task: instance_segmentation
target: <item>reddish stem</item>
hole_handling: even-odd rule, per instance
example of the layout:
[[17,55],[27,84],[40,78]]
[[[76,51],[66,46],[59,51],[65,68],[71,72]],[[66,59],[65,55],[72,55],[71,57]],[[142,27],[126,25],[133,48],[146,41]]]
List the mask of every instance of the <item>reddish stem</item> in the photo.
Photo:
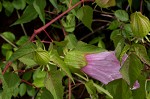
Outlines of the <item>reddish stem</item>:
[[71,7],[67,10],[61,14],[59,15],[55,18],[49,22],[45,25],[36,30],[34,30],[34,32],[31,37],[30,40],[31,42],[34,38],[34,37],[42,31],[44,30],[53,23],[59,19],[66,14],[79,5],[84,2],[93,2],[96,0],[82,0],[80,1],[73,6]]
[[40,89],[37,87],[33,84],[25,80],[21,79],[21,81],[27,84],[36,88],[36,89]]
[[53,40],[47,32],[46,30],[43,30],[51,41],[53,42]]
[[12,63],[13,62],[8,62],[5,67],[2,73],[4,76],[5,73]]
[[140,5],[140,12],[142,13],[143,4],[143,0],[141,0]]
[[68,78],[69,82],[68,80],[69,86],[68,84],[69,88],[69,98],[67,99],[71,99],[71,92],[72,94],[71,89],[72,91],[71,86],[71,82],[70,78]]

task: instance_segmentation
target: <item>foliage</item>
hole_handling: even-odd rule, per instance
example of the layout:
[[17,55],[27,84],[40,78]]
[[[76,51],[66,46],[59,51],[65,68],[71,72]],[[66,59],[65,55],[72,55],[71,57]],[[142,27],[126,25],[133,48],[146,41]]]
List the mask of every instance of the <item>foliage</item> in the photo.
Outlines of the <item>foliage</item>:
[[[1,32],[0,37],[4,40],[1,44],[0,71],[0,99],[23,99],[23,97],[29,97],[33,99],[83,99],[87,98],[96,99],[150,99],[150,83],[149,79],[150,65],[150,24],[149,18],[150,6],[150,0],[135,0],[135,4],[133,0],[0,0],[0,14],[4,14],[6,18],[16,17],[11,20],[12,22],[9,26],[10,30]],[[90,67],[92,75],[96,76],[99,69],[101,74],[97,80],[89,76],[87,72],[83,71],[83,68],[89,65],[89,62],[93,67]],[[114,77],[108,84],[102,83],[103,75],[112,77],[110,70],[111,71],[119,74],[119,78]],[[101,53],[105,51],[109,52],[114,51],[116,56],[110,57]],[[31,28],[34,33],[30,34],[30,30],[26,29],[31,23],[35,23],[35,28]],[[20,25],[23,30],[18,34],[14,32],[15,28]],[[119,71],[115,71],[116,63],[121,66]],[[104,65],[99,63],[106,63],[105,68],[98,69]],[[139,87],[135,89],[135,87],[138,81]],[[86,59],[88,55],[92,57],[91,59]],[[95,66],[97,66],[95,72],[92,71]],[[125,60],[124,55],[128,56]],[[98,59],[104,57],[104,59]],[[79,93],[85,93],[80,95]],[[11,31],[12,28],[14,31]]]

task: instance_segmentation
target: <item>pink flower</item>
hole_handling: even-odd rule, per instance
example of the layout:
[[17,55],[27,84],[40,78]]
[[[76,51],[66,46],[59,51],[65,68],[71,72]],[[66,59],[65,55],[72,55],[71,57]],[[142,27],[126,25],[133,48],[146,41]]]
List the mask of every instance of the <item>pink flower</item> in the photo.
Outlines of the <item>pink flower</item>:
[[[106,51],[104,52],[92,54],[89,54],[85,56],[87,63],[88,64],[81,69],[84,73],[85,73],[93,78],[98,80],[105,84],[107,84],[112,81],[118,79],[122,78],[122,76],[119,71],[121,67],[122,63],[123,64],[127,57],[127,55],[124,55],[122,59],[122,60],[121,64],[120,61],[116,58],[115,53],[114,51]],[[136,82],[133,87],[133,89],[139,88],[139,84],[136,80]]]

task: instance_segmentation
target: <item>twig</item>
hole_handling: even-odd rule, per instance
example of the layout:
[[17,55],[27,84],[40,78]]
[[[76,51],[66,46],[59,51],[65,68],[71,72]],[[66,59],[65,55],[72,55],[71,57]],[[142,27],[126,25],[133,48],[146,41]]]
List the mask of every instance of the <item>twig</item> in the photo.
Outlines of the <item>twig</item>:
[[43,30],[51,41],[53,42],[53,40],[47,32],[46,30]]
[[142,14],[142,10],[143,6],[142,7],[143,3],[143,0],[141,0],[140,5],[140,11]]
[[83,40],[88,37],[92,35],[96,32],[102,29],[103,29],[109,25],[109,23],[96,29],[92,32],[81,38],[80,40]]
[[17,46],[15,45],[10,41],[1,34],[0,35],[6,42],[7,42],[15,48],[17,48]]
[[34,30],[34,32],[31,37],[30,40],[31,42],[34,38],[34,37],[42,31],[44,30],[53,23],[59,19],[66,14],[79,5],[84,2],[93,2],[96,0],[82,0],[84,1],[80,1],[70,8],[61,14],[59,15],[55,18],[49,22],[45,25],[36,30]]
[[2,73],[4,76],[5,73],[12,63],[11,61],[7,63]]
[[[23,24],[21,24],[21,26],[25,36],[27,36],[27,33],[25,29]],[[20,18],[20,14],[19,14],[18,10],[16,10],[18,17],[19,18]]]
[[21,81],[27,84],[36,88],[36,89],[40,89],[37,87],[33,84],[25,80],[21,79]]
[[72,92],[71,86],[71,82],[70,78],[68,78],[69,82],[68,80],[69,84],[68,83],[69,88],[69,98],[67,99],[71,99],[71,94],[72,94],[71,90]]

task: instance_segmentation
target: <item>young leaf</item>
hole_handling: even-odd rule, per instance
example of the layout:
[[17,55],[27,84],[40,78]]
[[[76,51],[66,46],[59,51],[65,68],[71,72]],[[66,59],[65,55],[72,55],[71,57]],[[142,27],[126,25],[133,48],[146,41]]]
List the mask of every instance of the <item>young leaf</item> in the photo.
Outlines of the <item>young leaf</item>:
[[3,7],[5,8],[5,12],[7,16],[10,16],[14,10],[14,8],[11,2],[9,1],[5,1],[7,0],[3,1]]
[[21,36],[21,38],[15,43],[19,46],[20,46],[27,42],[29,39],[29,37],[27,36]]
[[110,92],[113,97],[113,99],[132,99],[131,96],[132,98],[132,94],[130,89],[126,82],[122,79],[118,79],[118,80],[113,81],[109,83],[106,87],[109,92]]
[[93,14],[93,10],[90,6],[86,6],[86,5],[82,7],[78,10],[76,15],[78,19],[82,21],[82,23],[92,31],[91,24],[92,24]]
[[25,0],[13,0],[13,2],[12,3],[15,9],[20,10],[20,9],[23,10],[25,8],[26,4]]
[[6,39],[10,41],[11,42],[13,42],[15,39],[15,35],[11,32],[4,32],[0,35],[3,35],[5,38]]
[[114,13],[117,18],[122,21],[128,21],[129,19],[128,13],[126,11],[122,10],[116,10],[118,11],[114,11],[116,12]]
[[26,84],[22,83],[19,87],[19,92],[20,96],[24,96],[27,90]]
[[131,53],[126,60],[120,70],[120,71],[122,75],[123,79],[125,79],[130,86],[132,87],[135,82],[140,74],[141,74],[141,71],[143,67],[143,65],[139,59],[135,54]]
[[28,5],[24,11],[22,16],[15,22],[14,22],[11,26],[19,24],[27,23],[35,19],[36,17],[37,19],[38,14],[33,6],[34,5]]
[[120,22],[117,20],[113,20],[115,21],[112,21],[108,28],[108,29],[113,30],[117,29],[120,25]]
[[39,15],[40,18],[43,23],[44,25],[45,23],[45,14],[44,9],[46,5],[46,0],[34,0],[33,5],[36,11]]
[[57,0],[49,0],[53,6],[57,9],[58,9],[58,7]]
[[54,98],[55,99],[63,99],[63,90],[62,81],[63,75],[62,71],[56,70],[58,71],[54,71],[47,73],[45,80],[45,87],[50,91]]
[[97,5],[103,8],[107,8],[113,6],[114,6],[116,5],[116,1],[114,0],[96,0],[94,1],[98,4]]

